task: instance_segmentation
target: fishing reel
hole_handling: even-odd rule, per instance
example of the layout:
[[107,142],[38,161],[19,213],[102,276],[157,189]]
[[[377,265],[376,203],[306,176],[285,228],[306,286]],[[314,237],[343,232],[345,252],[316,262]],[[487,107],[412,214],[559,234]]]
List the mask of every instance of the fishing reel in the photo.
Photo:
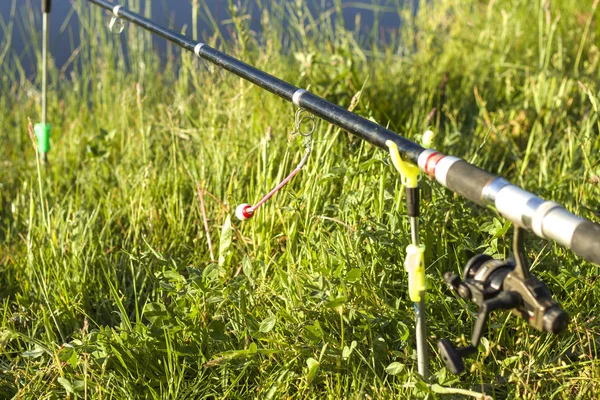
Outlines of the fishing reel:
[[537,330],[557,334],[564,330],[568,324],[569,318],[567,314],[552,297],[551,293],[544,283],[529,273],[529,266],[524,250],[523,242],[524,230],[515,226],[513,241],[514,260],[497,260],[488,255],[480,254],[469,260],[464,269],[462,281],[457,274],[449,272],[444,273],[444,279],[448,286],[463,299],[473,301],[479,308],[478,314],[473,331],[470,345],[456,349],[447,337],[438,342],[438,348],[441,356],[450,372],[454,374],[459,374],[465,371],[463,358],[475,353],[485,329],[487,318],[492,311],[499,310],[511,310],[514,314],[523,318]]

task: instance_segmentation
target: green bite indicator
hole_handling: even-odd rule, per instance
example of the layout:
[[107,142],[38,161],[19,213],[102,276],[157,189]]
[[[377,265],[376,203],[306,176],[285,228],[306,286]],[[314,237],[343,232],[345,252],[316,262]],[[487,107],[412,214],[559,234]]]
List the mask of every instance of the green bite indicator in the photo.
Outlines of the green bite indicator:
[[52,125],[48,124],[39,123],[34,126],[34,130],[38,145],[38,149],[39,153],[43,156],[50,151],[50,138],[51,126]]

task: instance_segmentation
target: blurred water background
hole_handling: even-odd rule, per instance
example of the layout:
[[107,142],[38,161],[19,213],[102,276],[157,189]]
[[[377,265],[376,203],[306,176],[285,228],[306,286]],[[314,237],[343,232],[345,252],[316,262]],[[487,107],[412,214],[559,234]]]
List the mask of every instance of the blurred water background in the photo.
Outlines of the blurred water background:
[[[232,12],[245,16],[252,33],[261,36],[260,10],[276,7],[308,6],[312,14],[317,18],[330,19],[334,24],[343,21],[345,28],[357,32],[358,37],[378,37],[382,42],[394,37],[401,23],[400,10],[403,2],[386,0],[360,1],[341,0],[285,1],[267,2],[258,0],[226,1],[211,0],[198,2],[200,11],[196,21],[198,37],[205,39],[214,35],[218,29],[221,39],[227,39],[234,28],[231,19]],[[0,0],[0,57],[4,52],[3,62],[15,64],[15,60],[26,76],[37,73],[37,56],[41,42],[41,0]],[[85,0],[53,0],[50,18],[50,49],[53,62],[59,68],[69,69],[69,65],[75,58],[71,56],[80,48],[80,16],[88,16],[90,4]],[[193,23],[192,0],[124,0],[119,3],[148,15],[158,24],[168,26],[191,36]],[[156,50],[164,53],[167,45],[163,39],[155,38]],[[369,44],[366,40],[358,45],[368,48]],[[106,24],[110,19],[110,15],[106,12]],[[38,37],[38,41],[31,40],[32,36]],[[36,34],[32,35],[34,29]]]

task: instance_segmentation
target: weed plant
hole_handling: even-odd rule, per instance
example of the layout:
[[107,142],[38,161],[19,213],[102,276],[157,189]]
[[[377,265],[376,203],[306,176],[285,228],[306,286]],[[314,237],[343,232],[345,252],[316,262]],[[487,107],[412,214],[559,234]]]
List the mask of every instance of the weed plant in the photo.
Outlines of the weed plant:
[[[441,278],[443,271],[459,272],[469,258],[480,251],[506,258],[510,251],[510,225],[492,210],[479,208],[424,177],[421,225],[428,263],[428,341],[431,353],[431,386],[417,376],[412,305],[407,296],[407,280],[402,263],[410,237],[401,184],[387,154],[319,120],[314,137],[314,154],[298,177],[245,224],[231,218],[236,204],[255,201],[291,170],[303,152],[297,139],[289,139],[294,119],[294,106],[171,45],[160,55],[150,34],[129,24],[121,37],[107,31],[107,13],[74,2],[81,21],[80,41],[68,69],[50,66],[49,119],[54,126],[50,164],[41,168],[26,127],[40,115],[40,77],[27,75],[11,47],[9,32],[15,28],[14,20],[1,21],[0,66],[0,397],[25,399],[326,398],[370,399],[459,397],[460,391],[480,392],[498,399],[588,399],[600,397],[598,268],[557,245],[529,237],[527,247],[534,273],[544,280],[572,319],[568,331],[558,336],[538,332],[508,313],[497,313],[488,321],[491,329],[464,376],[449,375],[438,356],[435,343],[445,336],[465,345],[477,312],[447,292]],[[412,5],[375,7],[376,14],[393,9],[403,20],[400,30],[382,36],[377,23],[369,34],[343,28],[342,5],[312,14],[302,1],[284,2],[261,9],[262,33],[251,32],[246,8],[231,6],[232,16],[225,26],[217,24],[197,1],[195,12],[214,22],[214,33],[204,34],[205,41],[257,67],[335,102],[417,141],[428,127],[437,133],[434,147],[472,162],[594,221],[600,220],[599,182],[600,24],[598,1],[438,0],[422,3],[414,17]],[[202,188],[216,260],[211,259],[196,187]],[[31,56],[39,58],[40,34],[33,28],[40,16],[28,20]],[[221,29],[230,29],[231,40],[222,40]],[[149,14],[132,0],[131,8]],[[446,397],[446,388],[460,389]]]

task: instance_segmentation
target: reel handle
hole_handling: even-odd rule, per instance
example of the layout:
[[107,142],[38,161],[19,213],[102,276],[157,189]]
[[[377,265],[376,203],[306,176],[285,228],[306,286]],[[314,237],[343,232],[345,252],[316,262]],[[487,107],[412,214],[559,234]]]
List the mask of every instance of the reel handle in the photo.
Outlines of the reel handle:
[[471,345],[456,349],[447,338],[443,339],[438,342],[438,347],[441,356],[450,372],[456,375],[461,374],[464,370],[464,363],[462,359],[476,352],[480,341],[483,334],[488,317],[492,311],[500,309],[510,310],[518,306],[522,301],[521,296],[515,292],[505,291],[493,298],[484,301],[480,308],[472,334]]
[[445,338],[438,341],[438,348],[441,357],[445,364],[447,369],[454,375],[461,375],[465,370],[463,358],[468,356],[476,352],[476,348],[470,345],[465,347],[459,348],[458,349],[453,346],[449,339]]

